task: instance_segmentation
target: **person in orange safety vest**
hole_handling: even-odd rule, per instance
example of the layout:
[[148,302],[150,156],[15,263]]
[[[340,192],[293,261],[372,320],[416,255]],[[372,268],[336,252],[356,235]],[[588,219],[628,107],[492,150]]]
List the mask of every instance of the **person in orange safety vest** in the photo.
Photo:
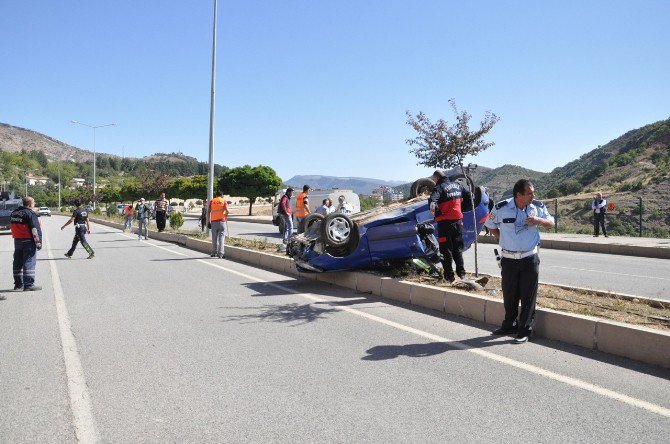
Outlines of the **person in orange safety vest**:
[[308,194],[311,188],[307,185],[303,185],[303,192],[298,195],[296,199],[296,205],[295,216],[297,221],[298,227],[298,234],[304,232],[304,220],[310,213],[309,207]]
[[227,203],[223,198],[221,192],[217,190],[214,195],[215,196],[208,205],[208,226],[212,231],[212,252],[209,257],[225,258],[224,246],[227,224],[227,217],[229,213]]

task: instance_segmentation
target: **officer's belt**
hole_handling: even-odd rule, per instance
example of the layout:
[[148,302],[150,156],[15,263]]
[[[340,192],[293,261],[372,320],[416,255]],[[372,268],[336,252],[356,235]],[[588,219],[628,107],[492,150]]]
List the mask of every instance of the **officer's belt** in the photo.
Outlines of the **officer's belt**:
[[538,247],[536,246],[535,248],[529,251],[521,252],[517,251],[513,251],[502,249],[501,254],[502,258],[516,259],[520,259],[537,254],[538,252]]

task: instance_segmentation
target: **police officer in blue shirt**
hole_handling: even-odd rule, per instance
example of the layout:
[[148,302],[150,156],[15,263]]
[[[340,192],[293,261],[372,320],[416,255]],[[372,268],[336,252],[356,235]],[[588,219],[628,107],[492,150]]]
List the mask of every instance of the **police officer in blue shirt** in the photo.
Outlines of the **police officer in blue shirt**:
[[[554,220],[543,203],[534,199],[534,186],[529,180],[521,179],[514,185],[512,198],[496,203],[485,224],[498,240],[501,248],[502,284],[505,312],[505,318],[501,327],[493,332],[494,336],[517,332],[516,343],[526,343],[530,337],[534,322],[540,263],[538,252],[540,242],[539,227],[550,228],[554,226]],[[519,315],[519,302],[521,302],[521,311]]]

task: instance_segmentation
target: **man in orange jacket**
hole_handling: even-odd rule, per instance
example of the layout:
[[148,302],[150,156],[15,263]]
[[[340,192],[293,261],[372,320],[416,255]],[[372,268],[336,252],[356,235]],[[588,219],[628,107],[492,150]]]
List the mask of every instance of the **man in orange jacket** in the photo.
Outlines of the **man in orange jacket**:
[[297,221],[298,227],[297,226],[298,233],[302,233],[304,230],[304,220],[310,213],[309,207],[308,194],[311,188],[307,185],[303,185],[303,192],[298,195],[296,199],[296,205],[295,216]]
[[224,259],[225,255],[224,247],[226,230],[226,225],[227,217],[229,213],[227,203],[223,198],[221,192],[217,190],[214,194],[215,196],[209,204],[208,219],[208,228],[211,228],[212,232],[212,252],[210,257],[218,257]]

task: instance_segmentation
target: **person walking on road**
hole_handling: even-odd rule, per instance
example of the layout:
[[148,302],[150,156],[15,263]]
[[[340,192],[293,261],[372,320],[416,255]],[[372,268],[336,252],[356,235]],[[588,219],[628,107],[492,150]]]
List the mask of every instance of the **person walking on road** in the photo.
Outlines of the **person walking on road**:
[[159,198],[155,202],[154,208],[156,217],[156,222],[157,228],[159,232],[163,232],[165,228],[166,224],[167,214],[169,202],[165,197],[165,193],[161,193]]
[[592,204],[592,208],[594,213],[594,237],[599,237],[599,229],[601,226],[603,234],[606,238],[608,237],[607,232],[605,226],[605,216],[607,209],[607,201],[603,198],[602,193],[598,192],[594,197]]
[[135,208],[135,213],[138,223],[138,240],[141,240],[143,231],[145,240],[149,239],[148,238],[148,226],[150,213],[150,209],[146,204],[144,198],[141,198],[139,202]]
[[214,257],[225,258],[225,238],[227,217],[229,213],[227,203],[223,198],[221,192],[217,190],[215,193],[213,198],[208,207],[208,226],[212,231],[212,252],[209,256]]
[[37,251],[42,249],[42,233],[39,221],[33,210],[35,203],[33,197],[27,196],[22,199],[22,205],[13,211],[10,216],[10,227],[14,243],[13,267],[14,287],[14,291],[32,291],[41,290],[40,286],[35,285],[36,269],[36,257]]
[[76,208],[70,218],[61,228],[62,231],[65,227],[74,222],[75,233],[71,247],[67,253],[66,252],[64,257],[71,258],[79,242],[80,242],[87,253],[89,254],[88,259],[94,259],[94,252],[86,240],[86,234],[90,234],[90,228],[87,211],[81,207],[81,202],[76,199],[75,204]]
[[288,240],[293,233],[293,226],[292,213],[293,213],[290,202],[293,192],[293,188],[289,187],[284,194],[280,200],[278,206],[277,211],[284,223],[283,244],[284,245],[280,245],[280,250],[285,247],[288,242]]
[[297,228],[297,233],[302,233],[304,230],[304,219],[310,214],[309,205],[308,194],[311,188],[307,185],[303,185],[303,192],[299,194],[296,199],[296,207],[295,214],[298,227]]
[[437,225],[439,248],[443,258],[442,263],[446,279],[452,284],[455,280],[452,259],[455,264],[456,273],[462,280],[466,275],[463,257],[463,238],[462,234],[463,224],[462,220],[463,216],[461,206],[463,199],[470,197],[471,193],[458,182],[452,181],[440,170],[436,170],[432,176],[432,180],[437,184],[429,198],[429,207],[435,218]]
[[124,207],[124,232],[127,230],[132,231],[132,225],[134,217],[134,209],[132,203],[129,204],[125,206]]
[[[540,236],[538,227],[550,228],[554,226],[554,218],[543,203],[534,199],[534,186],[529,180],[521,179],[513,186],[513,197],[500,202],[495,205],[486,222],[492,234],[498,239],[501,250],[501,270],[505,317],[501,327],[494,331],[492,335],[502,335],[517,332],[515,343],[523,343],[528,341],[531,335],[534,323],[540,264],[539,253]],[[519,315],[519,301],[522,309]]]

